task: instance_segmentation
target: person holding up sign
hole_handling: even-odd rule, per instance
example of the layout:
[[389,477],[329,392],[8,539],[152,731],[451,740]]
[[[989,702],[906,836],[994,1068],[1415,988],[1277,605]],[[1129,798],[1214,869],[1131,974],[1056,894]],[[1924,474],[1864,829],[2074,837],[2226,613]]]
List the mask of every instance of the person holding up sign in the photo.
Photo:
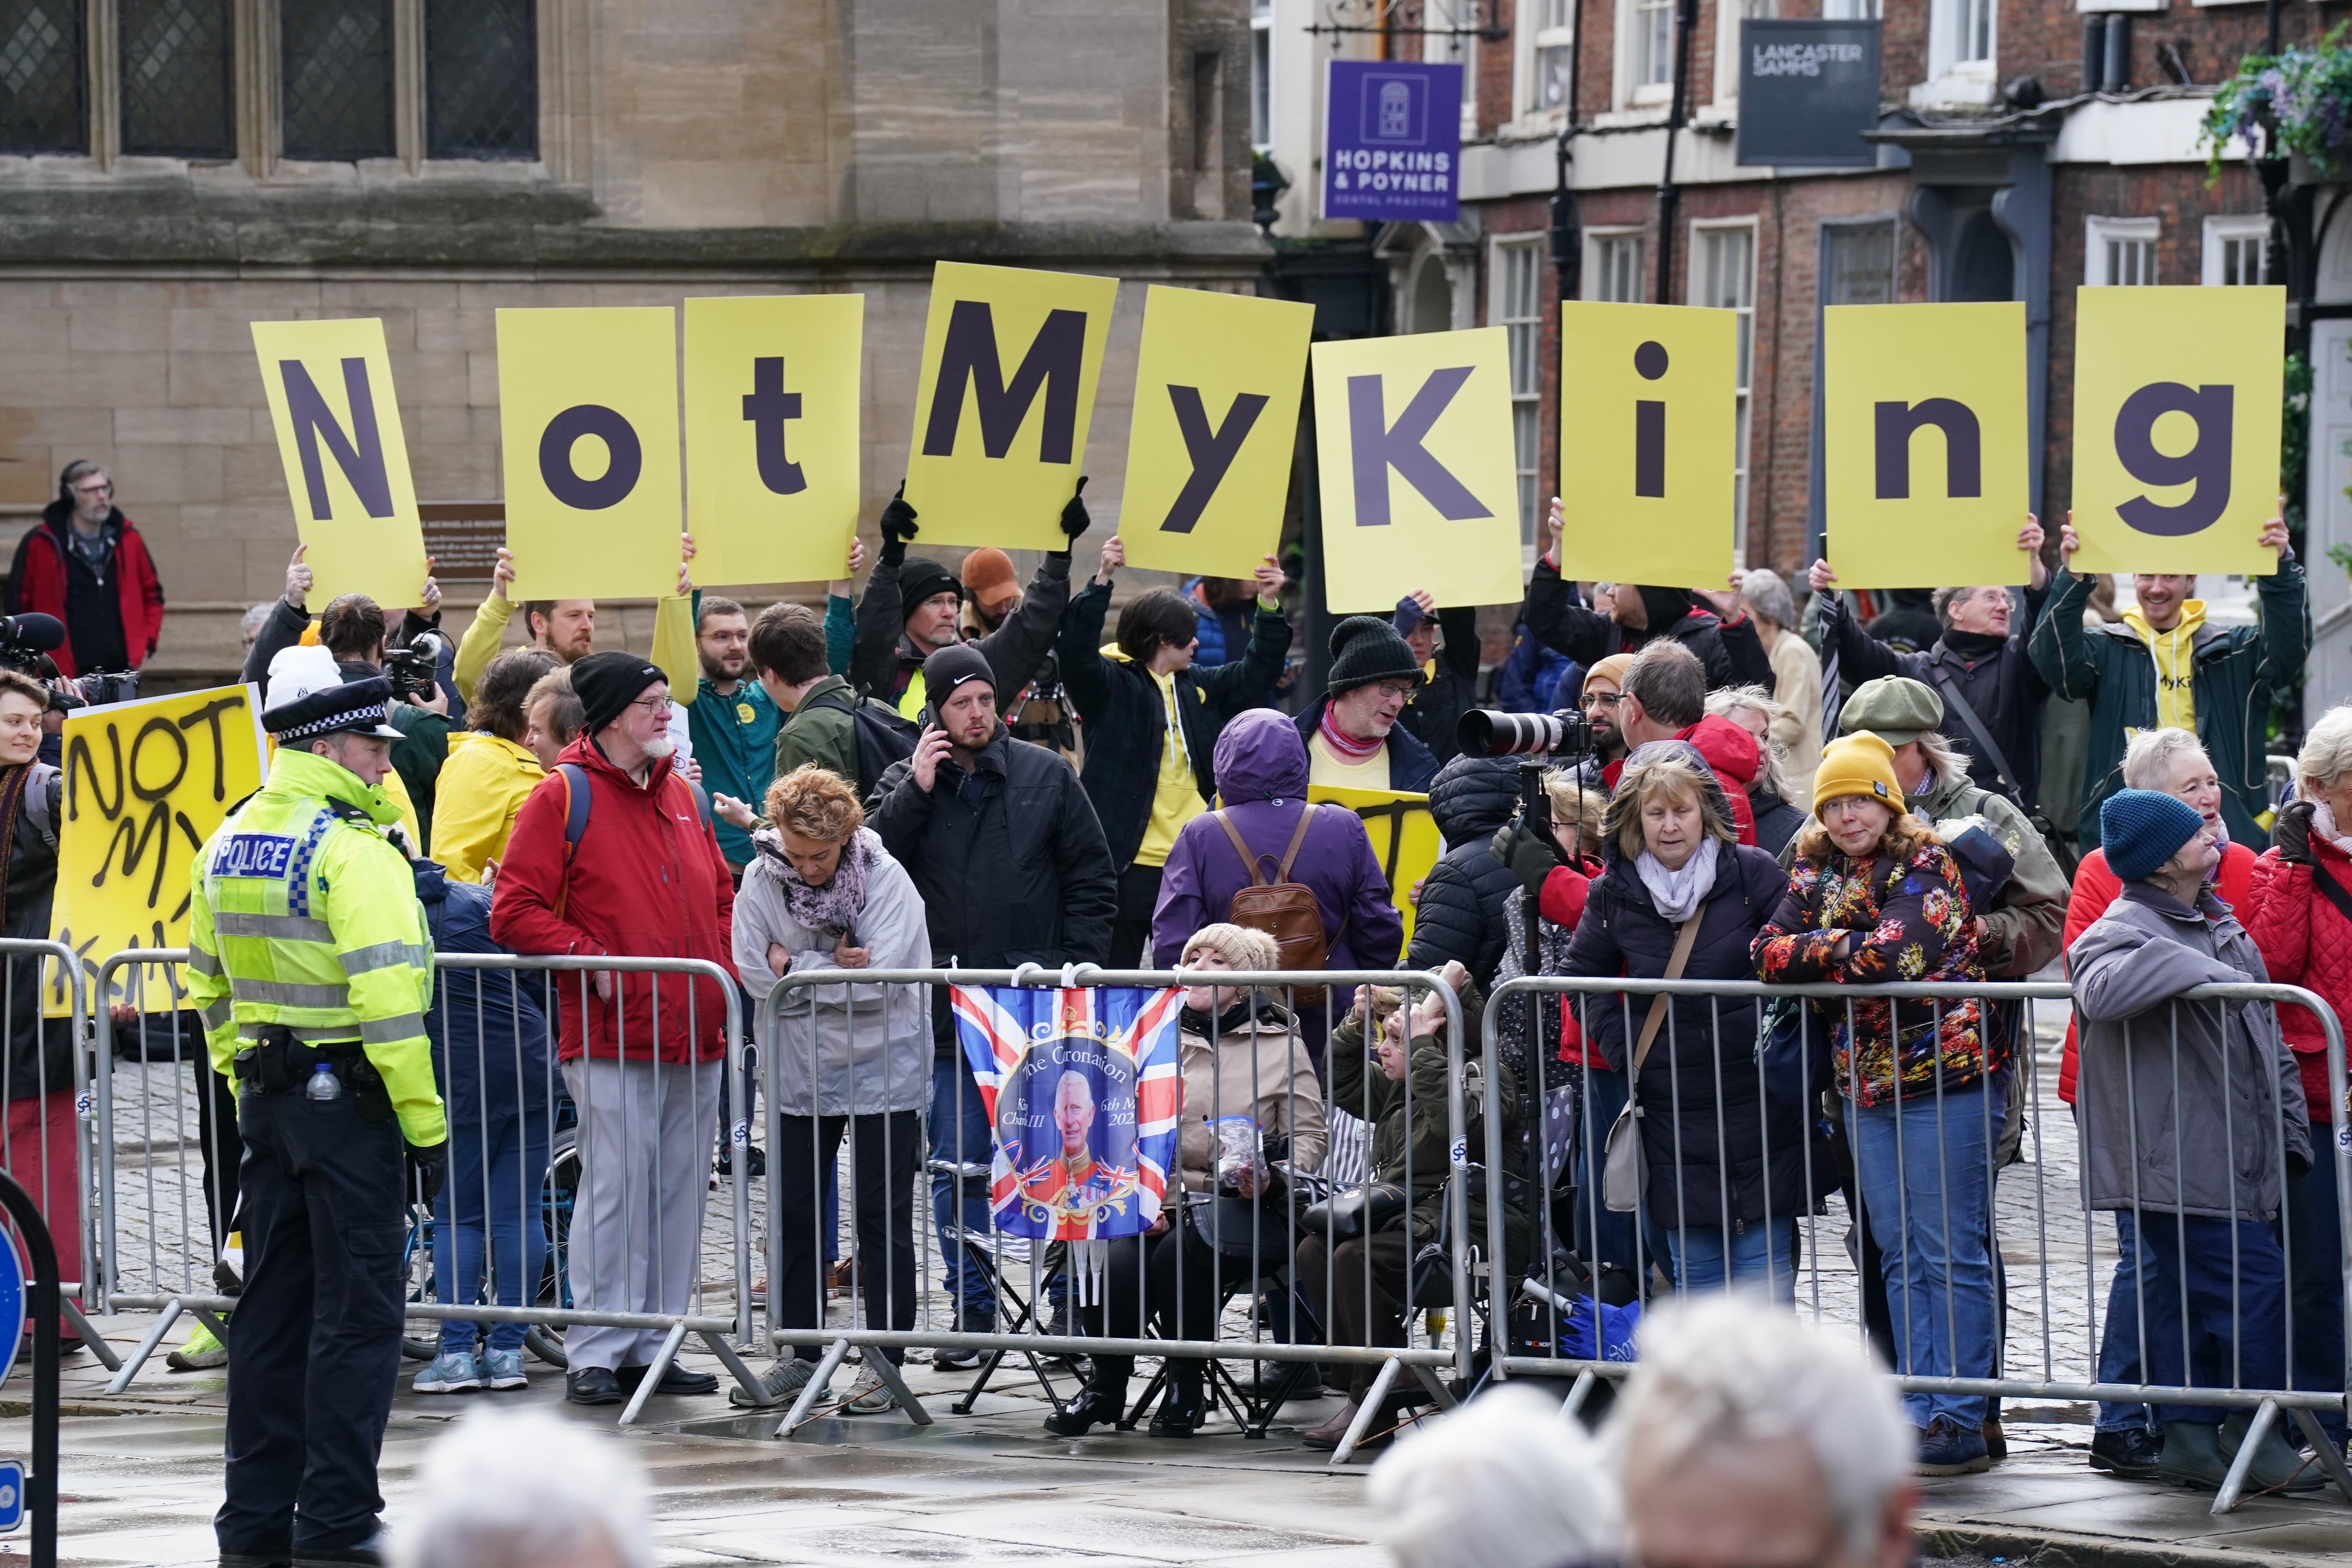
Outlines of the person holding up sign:
[[1898,675],[1936,688],[1942,693],[1942,732],[1967,758],[1973,783],[2032,811],[2037,804],[2042,710],[2050,689],[2028,656],[2027,645],[2048,593],[2049,573],[2039,553],[2044,536],[2037,519],[2029,513],[2016,542],[2028,574],[2023,626],[2012,626],[2009,591],[2000,585],[1937,588],[1932,602],[1942,633],[1925,652],[1901,652],[1858,626],[1835,588],[1837,574],[1824,559],[1814,561],[1807,584],[1825,606],[1821,624],[1823,641],[1835,637],[1834,665],[1842,680],[1853,685]]
[[1116,535],[1102,546],[1100,569],[1066,613],[1057,650],[1064,679],[1085,728],[1086,748],[1081,780],[1100,820],[1119,877],[1118,907],[1108,961],[1112,969],[1133,967],[1144,958],[1165,864],[1183,826],[1207,809],[1216,789],[1211,759],[1220,732],[1234,715],[1270,701],[1292,634],[1279,605],[1283,571],[1272,554],[1256,569],[1257,610],[1248,647],[1238,659],[1204,669],[1195,665],[1198,618],[1190,600],[1173,588],[1154,588],[1129,600],[1119,616],[1115,642],[1098,648],[1114,574],[1126,561],[1123,542]]
[[[859,605],[850,679],[857,689],[891,705],[910,721],[920,716],[927,700],[921,668],[930,655],[962,639],[959,626],[964,587],[957,576],[937,562],[907,556],[907,543],[919,533],[916,510],[905,500],[903,480],[898,493],[885,509],[879,523],[884,543]],[[1002,712],[1031,680],[1051,649],[1069,597],[1070,550],[1046,552],[1019,605],[994,630],[972,642],[989,661]],[[1091,522],[1081,496],[1086,480],[1080,478],[1076,494],[1063,507],[1059,524],[1069,543],[1084,533]]]
[[1707,689],[1756,684],[1770,693],[1776,688],[1772,665],[1737,592],[1617,584],[1611,610],[1606,615],[1576,604],[1572,586],[1559,575],[1561,540],[1566,527],[1559,498],[1553,497],[1548,518],[1550,544],[1533,570],[1520,616],[1543,643],[1587,668],[1613,654],[1635,652],[1657,638],[1670,638],[1688,647],[1706,666]]
[[2209,626],[2195,575],[2135,574],[2136,605],[2117,623],[2086,628],[2083,612],[2097,582],[2095,576],[2075,576],[2069,568],[2081,542],[2070,516],[2061,533],[2062,565],[2048,611],[2033,629],[2030,645],[2032,662],[2055,696],[2091,702],[2091,718],[2078,839],[2084,853],[2100,846],[2100,805],[2120,786],[2122,757],[2133,732],[2162,725],[2200,735],[2222,784],[2221,814],[2228,841],[2259,845],[2264,838],[2256,816],[2268,808],[2263,731],[2274,695],[2301,671],[2313,642],[2305,577],[2280,516],[2263,524],[2257,542],[2278,552],[2276,569],[2255,582],[2260,614],[2253,626]]

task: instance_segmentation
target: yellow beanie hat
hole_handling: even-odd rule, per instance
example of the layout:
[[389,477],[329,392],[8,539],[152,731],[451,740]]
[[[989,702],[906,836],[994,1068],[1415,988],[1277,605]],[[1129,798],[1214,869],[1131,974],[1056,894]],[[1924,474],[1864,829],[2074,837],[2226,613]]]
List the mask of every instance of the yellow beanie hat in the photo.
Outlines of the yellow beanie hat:
[[1865,731],[1839,737],[1824,747],[1813,784],[1812,809],[1816,817],[1826,802],[1846,795],[1866,795],[1883,801],[1899,813],[1906,808],[1895,768],[1892,747],[1877,734]]

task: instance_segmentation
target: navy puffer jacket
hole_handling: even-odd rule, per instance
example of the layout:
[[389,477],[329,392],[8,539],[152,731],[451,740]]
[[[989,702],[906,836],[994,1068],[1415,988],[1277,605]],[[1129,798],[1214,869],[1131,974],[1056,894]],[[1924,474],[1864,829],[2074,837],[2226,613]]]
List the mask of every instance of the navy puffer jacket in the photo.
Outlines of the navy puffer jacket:
[[1517,759],[1457,757],[1442,768],[1429,791],[1430,809],[1448,849],[1426,877],[1417,903],[1406,968],[1436,969],[1451,959],[1462,962],[1483,989],[1490,984],[1507,946],[1502,905],[1517,879],[1491,847],[1496,831],[1511,819],[1517,804],[1518,767]]
[[[1677,997],[1653,1042],[1637,1083],[1647,1176],[1647,1213],[1660,1227],[1708,1226],[1784,1218],[1804,1212],[1804,1128],[1799,1112],[1763,1097],[1755,1060],[1756,1005],[1749,996]],[[1661,978],[1669,965],[1678,928],[1658,912],[1634,866],[1610,843],[1603,875],[1594,880],[1566,958],[1570,975]],[[1701,906],[1698,931],[1682,977],[1690,980],[1748,980],[1756,973],[1746,951],[1786,892],[1787,877],[1771,856],[1753,847],[1723,844],[1713,889]],[[1627,1064],[1652,1002],[1646,994],[1594,994],[1583,1011],[1584,1028],[1608,1061]],[[1708,815],[1727,824],[1728,803],[1717,784],[1709,790]]]

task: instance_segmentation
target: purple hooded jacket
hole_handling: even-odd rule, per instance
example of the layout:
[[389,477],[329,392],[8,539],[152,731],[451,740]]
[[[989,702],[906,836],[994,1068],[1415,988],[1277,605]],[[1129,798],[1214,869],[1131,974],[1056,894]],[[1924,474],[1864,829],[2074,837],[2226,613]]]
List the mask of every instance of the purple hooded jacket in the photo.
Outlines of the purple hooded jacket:
[[[1400,960],[1402,923],[1362,822],[1344,807],[1323,805],[1301,845],[1290,876],[1313,890],[1322,910],[1332,969],[1391,970]],[[1218,737],[1213,758],[1216,787],[1231,819],[1251,849],[1278,862],[1303,810],[1309,774],[1308,753],[1292,719],[1272,709],[1251,709],[1234,717]],[[1250,875],[1223,827],[1207,813],[1182,827],[1166,862],[1153,922],[1153,957],[1159,967],[1174,968],[1186,941],[1203,925],[1226,921],[1233,895],[1250,884]]]

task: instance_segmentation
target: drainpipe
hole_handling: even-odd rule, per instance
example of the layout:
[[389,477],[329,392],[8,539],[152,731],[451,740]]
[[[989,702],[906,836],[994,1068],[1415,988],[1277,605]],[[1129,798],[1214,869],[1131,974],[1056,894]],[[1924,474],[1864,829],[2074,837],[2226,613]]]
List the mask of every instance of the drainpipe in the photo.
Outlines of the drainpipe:
[[1669,287],[1675,242],[1674,227],[1679,195],[1674,174],[1676,140],[1686,121],[1688,64],[1697,17],[1697,0],[1678,0],[1674,65],[1675,76],[1663,169],[1657,191],[1659,237],[1654,302],[1670,303]]

